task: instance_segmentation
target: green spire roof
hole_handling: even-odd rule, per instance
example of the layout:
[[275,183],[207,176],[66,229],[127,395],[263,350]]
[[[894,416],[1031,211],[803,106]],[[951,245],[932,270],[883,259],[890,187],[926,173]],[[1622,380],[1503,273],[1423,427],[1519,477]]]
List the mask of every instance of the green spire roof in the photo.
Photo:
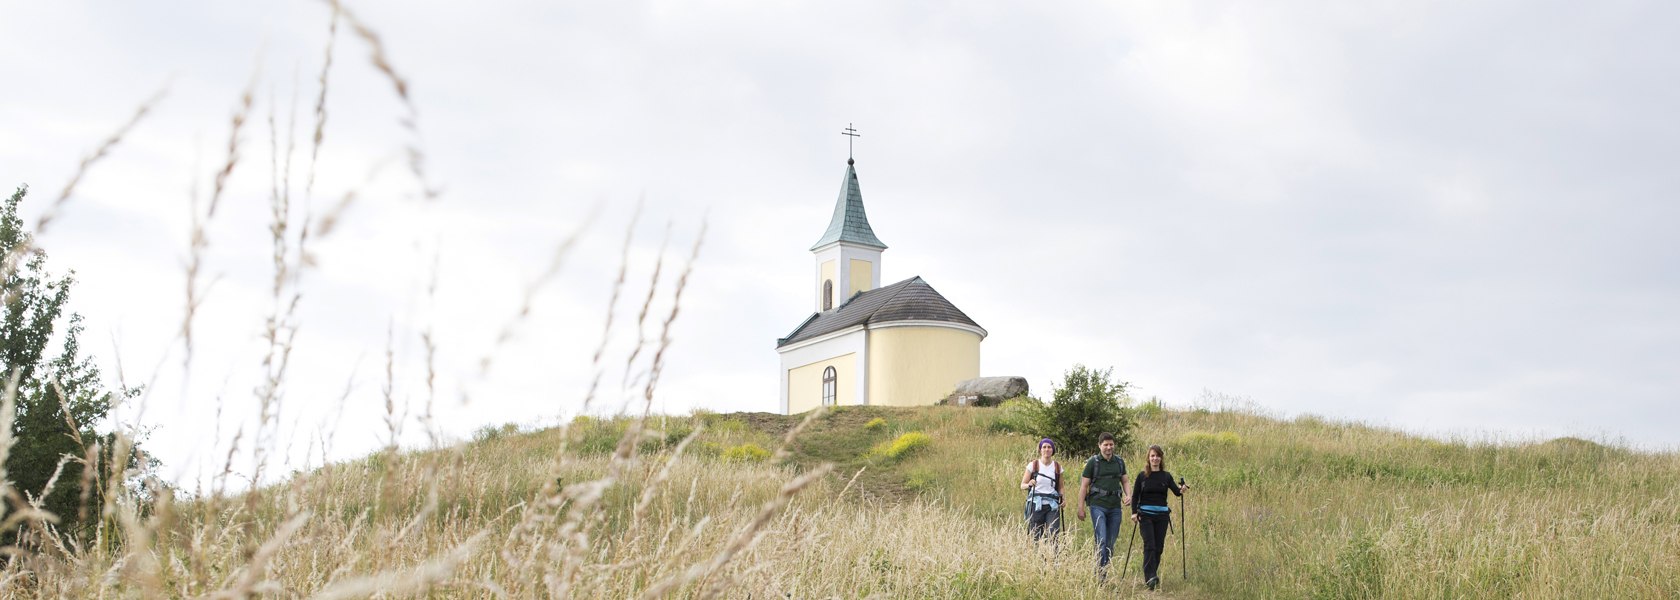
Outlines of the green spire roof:
[[836,242],[844,242],[884,250],[888,247],[877,238],[869,224],[862,200],[853,160],[848,158],[848,164],[831,221],[822,237],[812,246],[811,251]]

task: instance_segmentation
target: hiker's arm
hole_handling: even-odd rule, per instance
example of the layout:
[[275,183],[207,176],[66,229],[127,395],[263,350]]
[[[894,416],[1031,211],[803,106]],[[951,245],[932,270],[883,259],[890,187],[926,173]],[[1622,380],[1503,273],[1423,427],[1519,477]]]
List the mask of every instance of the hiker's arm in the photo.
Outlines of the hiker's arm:
[[[1123,507],[1131,505],[1134,492],[1127,492],[1123,495],[1122,500]],[[1120,477],[1121,489],[1124,492],[1131,489],[1128,485],[1126,475],[1122,474]]]
[[1020,487],[1021,489],[1025,490],[1030,489],[1032,482],[1032,473],[1030,465],[1024,472]]
[[[1130,509],[1130,519],[1135,523],[1140,522],[1140,515],[1138,507],[1131,499],[1141,492],[1141,478],[1135,478],[1133,482],[1133,486],[1128,488],[1123,485],[1122,489],[1129,489],[1131,495],[1125,499],[1125,503]],[[1123,482],[1125,477],[1122,477]]]
[[1078,496],[1078,504],[1077,517],[1082,520],[1086,517],[1086,498],[1089,492],[1092,480],[1088,477],[1082,477],[1081,480],[1080,490]]

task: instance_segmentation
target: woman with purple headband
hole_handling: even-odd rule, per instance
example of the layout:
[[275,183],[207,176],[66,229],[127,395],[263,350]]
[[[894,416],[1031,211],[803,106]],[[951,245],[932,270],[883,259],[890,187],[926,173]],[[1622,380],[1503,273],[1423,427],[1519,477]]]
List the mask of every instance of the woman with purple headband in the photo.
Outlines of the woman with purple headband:
[[1031,535],[1035,541],[1041,540],[1047,531],[1053,541],[1058,538],[1061,525],[1060,513],[1062,498],[1062,466],[1052,458],[1056,449],[1054,441],[1045,437],[1038,444],[1038,458],[1027,464],[1020,488],[1027,491],[1026,518]]

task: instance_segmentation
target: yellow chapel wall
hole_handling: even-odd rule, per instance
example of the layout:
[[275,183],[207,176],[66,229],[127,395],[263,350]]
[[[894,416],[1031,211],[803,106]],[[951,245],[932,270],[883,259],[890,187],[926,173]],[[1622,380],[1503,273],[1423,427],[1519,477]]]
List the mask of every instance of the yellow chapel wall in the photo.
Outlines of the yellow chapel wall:
[[822,403],[822,374],[825,368],[832,366],[836,369],[836,405],[854,403],[857,362],[855,353],[848,353],[840,356],[790,369],[788,373],[788,414],[797,414],[816,408]]
[[868,404],[892,406],[931,405],[948,396],[959,382],[979,376],[981,336],[973,332],[945,327],[907,326],[873,329],[869,331],[868,350],[869,376],[868,383]]
[[820,280],[818,284],[818,311],[824,310],[821,296],[822,292],[822,282],[833,282],[833,290],[832,307],[836,307],[844,301],[845,295],[842,288],[844,283],[836,280],[836,260],[823,261],[820,267]]
[[846,297],[849,298],[854,292],[871,290],[873,275],[872,269],[873,265],[870,261],[855,259],[850,259],[850,285],[846,292]]

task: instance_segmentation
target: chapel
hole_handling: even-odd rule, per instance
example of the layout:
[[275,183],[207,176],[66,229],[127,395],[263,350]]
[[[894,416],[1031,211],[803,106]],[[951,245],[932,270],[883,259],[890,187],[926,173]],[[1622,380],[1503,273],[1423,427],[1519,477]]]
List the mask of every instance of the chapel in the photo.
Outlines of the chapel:
[[980,344],[988,332],[919,276],[882,286],[882,256],[887,247],[875,234],[866,215],[853,158],[849,158],[829,224],[810,250],[814,256],[814,312],[777,343],[780,360],[780,409],[785,414],[801,413],[820,406],[873,405],[896,406],[932,405],[949,396],[959,382],[979,376]]

